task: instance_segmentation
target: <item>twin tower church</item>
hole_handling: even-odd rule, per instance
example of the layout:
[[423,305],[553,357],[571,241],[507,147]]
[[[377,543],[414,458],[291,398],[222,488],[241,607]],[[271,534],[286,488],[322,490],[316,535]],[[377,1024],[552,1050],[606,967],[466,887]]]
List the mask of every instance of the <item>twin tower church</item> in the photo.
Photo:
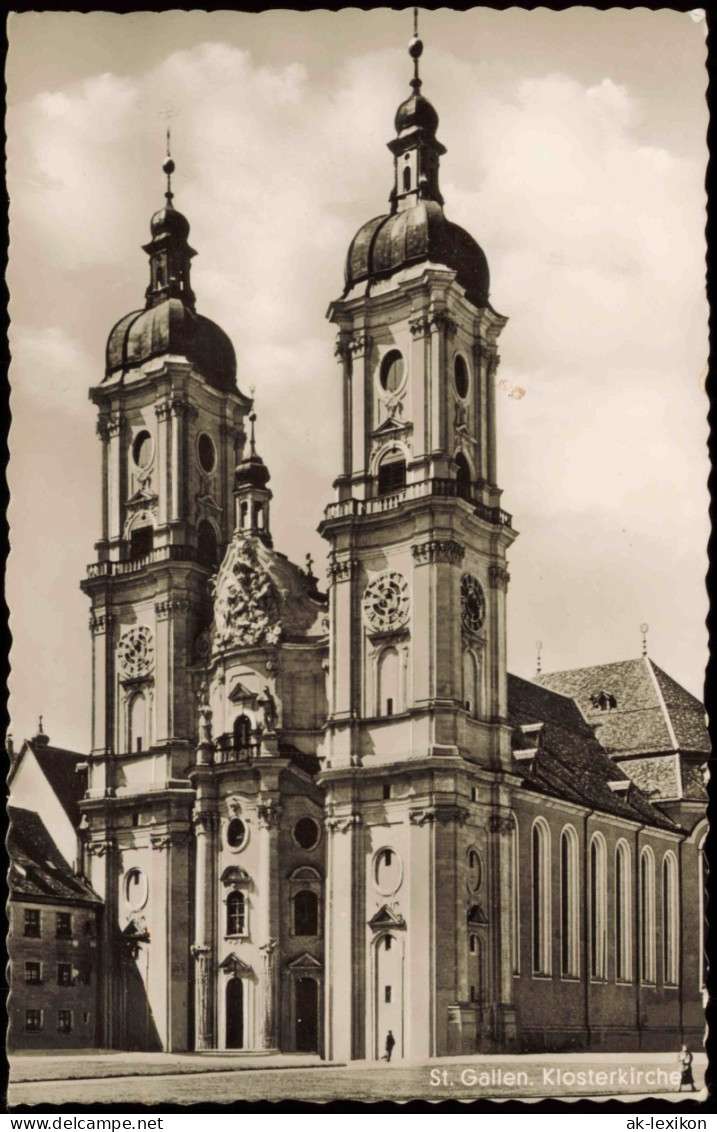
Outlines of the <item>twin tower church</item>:
[[166,205],[152,217],[145,305],[119,320],[109,336],[104,379],[92,389],[102,447],[102,530],[82,588],[91,601],[93,688],[92,745],[79,825],[82,871],[103,903],[99,945],[100,1045],[115,1048],[315,1051],[338,1061],[380,1057],[392,1030],[395,1060],[497,1050],[670,1048],[702,1037],[702,845],[705,833],[703,770],[709,749],[701,706],[648,657],[524,680],[506,670],[507,553],[516,535],[497,483],[495,394],[499,335],[507,320],[491,307],[487,258],[472,236],[447,218],[439,185],[438,117],[417,77],[422,42],[412,39],[413,90],[396,112],[390,211],[366,222],[349,244],[343,292],[330,306],[342,392],[341,463],[319,530],[328,543],[328,590],[274,547],[269,470],[255,449],[252,401],[238,388],[234,348],[224,332],[195,308],[188,221],[173,205],[169,160]]

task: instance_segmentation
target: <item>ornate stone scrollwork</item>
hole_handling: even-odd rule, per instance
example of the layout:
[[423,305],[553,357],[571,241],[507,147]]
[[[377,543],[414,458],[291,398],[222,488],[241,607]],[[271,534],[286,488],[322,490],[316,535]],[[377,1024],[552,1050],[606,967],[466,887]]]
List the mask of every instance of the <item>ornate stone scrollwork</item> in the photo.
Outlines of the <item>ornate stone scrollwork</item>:
[[199,833],[210,833],[217,831],[219,824],[219,816],[216,811],[207,809],[200,809],[194,808],[192,815],[192,821],[196,831]]
[[466,550],[458,543],[452,540],[431,540],[420,544],[413,545],[411,549],[413,557],[420,564],[439,562],[447,562],[453,564],[461,564]]
[[338,560],[333,554],[329,557],[328,573],[331,583],[349,580],[358,569],[360,564],[357,559],[350,558]]
[[276,644],[281,636],[280,605],[270,577],[259,561],[256,549],[250,542],[243,541],[235,553],[229,578],[224,577],[221,571],[216,590],[215,608],[216,642],[221,645],[248,646],[261,643]]
[[343,362],[349,355],[349,340],[344,336],[346,335],[339,334],[336,338],[334,351],[334,355]]
[[154,646],[153,635],[149,627],[145,625],[139,625],[127,630],[120,638],[118,646],[118,665],[121,673],[128,678],[142,678],[150,674],[154,666]]
[[442,329],[449,337],[453,337],[457,331],[457,323],[444,311],[435,311],[429,317],[431,330],[441,331]]
[[90,628],[93,635],[103,633],[110,631],[115,619],[114,615],[110,613],[105,614],[91,615],[89,622]]
[[433,806],[426,807],[409,811],[409,820],[411,824],[422,826],[429,823],[438,822],[444,824],[450,822],[456,822],[460,825],[464,824],[468,818],[470,812],[465,808],[452,804],[438,804]]
[[353,357],[357,357],[366,354],[370,347],[370,339],[368,334],[364,333],[359,333],[350,339],[347,344],[349,351]]
[[489,567],[489,582],[492,587],[501,589],[506,592],[510,579],[510,574],[504,567],[494,564]]
[[166,619],[173,615],[187,613],[190,608],[190,602],[185,599],[178,599],[176,598],[163,600],[155,603],[155,610],[158,620]]
[[102,857],[114,850],[115,846],[115,841],[113,837],[100,840],[92,841],[88,841],[87,846],[88,853],[92,856]]
[[407,582],[403,575],[395,571],[391,571],[379,575],[370,582],[365,589],[362,604],[365,621],[371,629],[378,632],[386,632],[401,628],[408,620],[410,609],[410,600]]
[[164,421],[170,416],[171,410],[171,404],[168,400],[155,405],[155,413],[159,421]]
[[325,819],[325,826],[329,831],[334,832],[345,833],[361,825],[362,821],[362,817],[359,813],[355,812],[349,815],[341,816],[330,816]]
[[410,331],[413,337],[418,337],[427,335],[430,330],[430,319],[425,315],[421,315],[409,320],[409,325]]
[[512,832],[516,825],[515,819],[512,814],[506,815],[492,814],[489,819],[489,827],[491,832],[501,834],[508,834]]
[[176,831],[162,833],[150,834],[150,845],[153,850],[162,851],[172,848],[180,848],[185,846],[188,841],[188,833]]
[[276,828],[279,824],[282,812],[282,807],[276,800],[268,800],[257,805],[257,817],[260,828]]

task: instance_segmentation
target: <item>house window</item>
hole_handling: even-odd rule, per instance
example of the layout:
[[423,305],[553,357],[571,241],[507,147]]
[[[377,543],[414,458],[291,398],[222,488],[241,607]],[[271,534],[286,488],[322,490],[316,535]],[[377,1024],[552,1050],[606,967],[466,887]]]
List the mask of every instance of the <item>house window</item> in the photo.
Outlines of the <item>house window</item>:
[[677,885],[677,863],[673,853],[667,852],[663,861],[663,900],[662,904],[663,920],[663,980],[666,985],[675,986],[678,982],[678,908]]
[[245,934],[246,922],[246,901],[244,893],[236,891],[230,893],[227,899],[227,936],[240,936]]
[[58,1033],[69,1034],[72,1032],[72,1011],[64,1009],[58,1011]]
[[318,936],[319,902],[317,894],[309,890],[303,890],[298,892],[294,898],[294,936]]
[[568,826],[563,829],[561,836],[561,972],[563,976],[573,977],[579,975],[578,960],[578,925],[579,907],[578,884],[578,839],[573,826]]
[[475,1003],[476,999],[476,988],[473,984],[470,987],[470,1001]]
[[61,938],[68,939],[72,938],[72,924],[71,913],[59,912],[56,915],[56,937]]
[[406,462],[401,449],[392,448],[382,459],[378,469],[378,495],[384,495],[404,490],[406,483]]
[[391,784],[384,784],[382,790],[383,788],[383,800],[387,800],[391,798]]
[[630,981],[632,977],[632,908],[630,850],[625,841],[619,841],[616,847],[615,864],[615,932],[616,978],[620,981]]
[[24,936],[37,938],[41,936],[41,914],[39,909],[24,909]]
[[640,859],[640,945],[641,977],[643,982],[654,983],[656,979],[655,940],[655,878],[654,857],[651,850],[647,846],[642,852]]
[[25,961],[25,983],[29,985],[38,985],[42,983],[41,970],[41,963],[38,961]]
[[541,818],[534,823],[532,834],[532,909],[533,931],[533,974],[549,975],[551,970],[551,885],[550,862],[550,832],[546,822]]
[[72,973],[72,965],[68,963],[59,963],[57,967],[57,985],[66,987],[74,985],[74,981]]
[[607,949],[606,945],[607,903],[606,852],[605,843],[601,835],[595,834],[590,844],[590,970],[592,978],[603,979],[607,978]]
[[42,1028],[42,1010],[34,1008],[26,1009],[26,1015],[25,1028],[26,1032],[39,1032]]
[[478,788],[474,786],[471,789],[471,801],[478,802]]

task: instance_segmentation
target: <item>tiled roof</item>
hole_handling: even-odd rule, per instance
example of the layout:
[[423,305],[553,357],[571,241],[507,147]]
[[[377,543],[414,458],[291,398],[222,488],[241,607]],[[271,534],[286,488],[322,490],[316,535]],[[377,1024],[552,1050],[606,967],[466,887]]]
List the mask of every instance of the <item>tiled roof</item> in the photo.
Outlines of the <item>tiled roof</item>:
[[34,812],[10,806],[8,810],[10,825],[7,844],[10,859],[9,884],[11,898],[44,901],[101,904],[101,900],[84,880],[74,874],[57,847],[39,815]]
[[[673,751],[677,749],[708,754],[710,747],[702,704],[682,688],[647,657],[638,659],[536,676],[535,682],[576,700],[589,723],[597,726],[597,736],[603,748],[610,754],[637,754]],[[616,698],[616,706],[607,711],[594,704],[592,698],[603,691]]]
[[[631,781],[604,751],[574,700],[535,683],[508,675],[508,718],[513,727],[544,722],[541,745],[536,757],[528,762],[516,762],[516,771],[523,776],[524,787],[635,821],[666,829],[677,830],[677,826],[654,806],[634,783],[625,792],[615,792],[608,783]],[[530,746],[519,734],[518,745]]]
[[78,804],[86,789],[85,775],[77,771],[78,765],[85,761],[87,756],[71,751],[50,746],[41,746],[30,739],[29,744],[41,769],[49,781],[52,788],[75,828],[79,825],[80,817]]

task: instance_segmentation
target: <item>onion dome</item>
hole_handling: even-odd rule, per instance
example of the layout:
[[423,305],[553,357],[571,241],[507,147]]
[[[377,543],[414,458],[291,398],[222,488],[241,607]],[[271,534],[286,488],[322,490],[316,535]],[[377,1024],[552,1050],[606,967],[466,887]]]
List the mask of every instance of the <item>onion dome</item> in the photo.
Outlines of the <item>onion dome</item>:
[[236,392],[236,356],[230,339],[215,323],[195,311],[196,301],[190,283],[191,260],[196,253],[188,243],[190,226],[185,216],[172,205],[171,176],[176,166],[169,155],[163,166],[167,178],[166,205],[153,214],[150,224],[151,241],[143,247],[150,259],[150,281],[146,291],[144,309],[136,310],[120,319],[110,333],[106,350],[106,380],[119,372],[139,367],[155,358],[171,354],[186,359],[211,386],[223,392]]
[[270,473],[265,463],[256,451],[255,436],[255,429],[256,413],[252,412],[249,416],[251,424],[250,455],[242,460],[235,469],[235,490],[247,486],[261,488],[265,488],[270,479]]
[[468,299],[480,308],[488,303],[490,278],[487,260],[482,249],[469,233],[446,218],[438,178],[440,158],[446,151],[436,136],[439,120],[435,107],[420,93],[419,60],[424,49],[416,30],[409,46],[409,53],[414,62],[414,76],[411,81],[412,93],[398,108],[395,118],[396,138],[387,144],[394,157],[395,182],[390,197],[391,211],[364,223],[351,242],[346,260],[344,297],[358,283],[388,278],[405,268],[422,262],[445,266],[455,271],[458,284],[464,288]]

